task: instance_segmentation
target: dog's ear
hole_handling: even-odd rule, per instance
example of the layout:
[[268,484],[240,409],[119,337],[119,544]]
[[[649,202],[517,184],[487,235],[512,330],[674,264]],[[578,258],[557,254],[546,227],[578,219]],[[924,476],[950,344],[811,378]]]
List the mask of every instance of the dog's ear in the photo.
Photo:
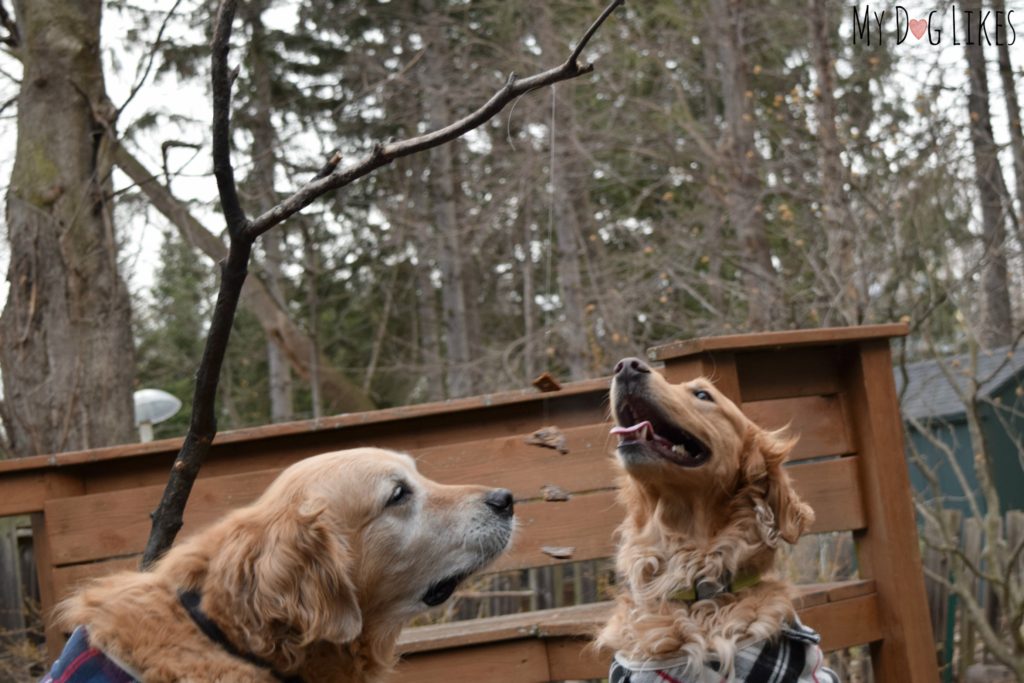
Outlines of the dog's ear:
[[812,508],[800,499],[782,465],[798,439],[784,435],[784,430],[772,432],[753,427],[749,433],[744,456],[743,470],[746,483],[761,491],[766,509],[757,511],[758,521],[771,529],[765,540],[771,544],[775,533],[788,543],[795,544],[803,533],[813,524],[815,516]]
[[222,547],[216,550],[204,590],[212,597],[214,593],[226,594],[226,602],[234,612],[226,616],[243,629],[250,647],[259,656],[281,655],[291,664],[298,664],[301,649],[319,640],[337,643],[352,641],[362,630],[362,618],[351,576],[354,561],[340,534],[332,530],[322,505],[305,505],[283,509],[257,511],[252,517],[240,519],[238,525],[225,535]]
[[301,644],[307,645],[318,640],[339,643],[352,641],[362,631],[362,618],[351,576],[353,558],[340,537],[331,530],[322,505],[306,506],[305,510],[290,511],[269,526],[266,546],[253,566],[253,606],[260,614],[271,617],[299,635]]

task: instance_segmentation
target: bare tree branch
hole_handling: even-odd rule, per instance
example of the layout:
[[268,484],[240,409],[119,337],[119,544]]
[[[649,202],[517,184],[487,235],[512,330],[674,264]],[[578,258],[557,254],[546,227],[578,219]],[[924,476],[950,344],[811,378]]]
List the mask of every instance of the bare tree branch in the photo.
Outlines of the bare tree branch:
[[[233,243],[246,229],[248,221],[240,204],[230,156],[231,141],[230,120],[230,111],[232,87],[239,71],[228,69],[228,56],[233,21],[237,5],[237,0],[224,0],[219,7],[214,30],[211,63],[213,110],[212,152],[216,181],[229,234]],[[246,235],[247,240],[251,244],[253,235]]]
[[[161,44],[164,33],[171,19],[174,15],[180,5],[182,0],[176,0],[174,4],[166,14],[160,26],[155,39],[147,55],[140,60],[140,67],[137,72],[136,80],[129,94],[125,100],[117,109],[117,116],[119,116],[138,93],[146,81],[154,63],[156,54]],[[145,61],[145,68],[141,67],[142,61]]]
[[289,197],[253,220],[245,229],[254,238],[281,222],[327,192],[343,187],[396,159],[435,147],[460,137],[491,119],[515,99],[536,89],[574,78],[592,71],[593,65],[579,63],[579,57],[592,36],[614,10],[623,4],[625,0],[613,0],[595,22],[591,25],[567,60],[560,65],[521,80],[514,73],[509,76],[504,86],[479,108],[461,119],[435,131],[401,141],[376,144],[370,153],[351,165],[334,170],[324,177],[313,179]]
[[342,157],[336,151],[313,179],[291,196],[252,221],[247,218],[240,204],[230,156],[231,138],[230,108],[232,84],[238,73],[228,67],[228,53],[237,0],[222,0],[217,16],[212,43],[213,136],[212,147],[215,174],[230,241],[227,259],[221,263],[221,281],[212,321],[197,374],[189,429],[173,466],[160,503],[152,515],[152,527],[141,564],[146,568],[169,548],[182,525],[183,512],[196,477],[217,432],[215,408],[216,391],[231,329],[255,239],[329,191],[347,185],[396,159],[442,145],[485,123],[518,97],[536,89],[593,71],[592,65],[579,63],[579,57],[593,35],[623,0],[613,0],[587,30],[566,61],[556,67],[522,80],[511,74],[504,86],[476,111],[441,129],[403,141],[376,144],[369,155],[349,166],[338,169]]

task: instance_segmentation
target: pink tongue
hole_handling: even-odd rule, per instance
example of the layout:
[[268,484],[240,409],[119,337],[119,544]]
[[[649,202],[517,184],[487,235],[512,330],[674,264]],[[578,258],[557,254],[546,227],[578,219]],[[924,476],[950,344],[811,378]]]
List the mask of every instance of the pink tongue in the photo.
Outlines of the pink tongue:
[[610,433],[617,435],[632,435],[638,433],[646,426],[653,435],[653,427],[649,421],[643,421],[632,426],[628,427],[617,426],[611,429]]

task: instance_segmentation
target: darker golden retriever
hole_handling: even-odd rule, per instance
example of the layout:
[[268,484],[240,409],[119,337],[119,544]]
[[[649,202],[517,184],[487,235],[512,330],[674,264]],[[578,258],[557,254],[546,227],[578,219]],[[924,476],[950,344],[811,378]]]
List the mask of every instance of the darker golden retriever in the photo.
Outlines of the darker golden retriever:
[[324,454],[306,459],[286,469],[256,502],[238,510],[170,550],[151,572],[127,572],[100,579],[77,593],[61,607],[61,622],[69,628],[84,627],[88,644],[133,677],[151,683],[178,681],[268,682],[280,680],[367,682],[379,680],[393,667],[396,636],[410,617],[449,598],[461,580],[484,567],[505,549],[514,530],[512,494],[475,486],[443,486],[420,475],[411,456],[368,448]]
[[621,527],[617,561],[621,585],[612,617],[599,635],[598,645],[616,652],[611,679],[618,682],[723,680],[828,681],[832,673],[822,667],[817,635],[797,621],[788,584],[770,573],[779,543],[794,543],[815,519],[812,509],[798,498],[782,465],[795,440],[759,428],[705,378],[673,386],[639,359],[628,358],[617,365],[610,396],[619,442],[616,455],[623,471],[621,497],[628,513]]

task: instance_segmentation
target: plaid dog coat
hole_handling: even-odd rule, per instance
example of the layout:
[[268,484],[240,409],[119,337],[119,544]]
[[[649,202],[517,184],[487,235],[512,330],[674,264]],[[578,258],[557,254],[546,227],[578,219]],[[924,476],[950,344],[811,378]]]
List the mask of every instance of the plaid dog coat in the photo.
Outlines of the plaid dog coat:
[[616,654],[609,675],[609,683],[722,683],[728,680],[742,681],[748,683],[839,683],[838,675],[823,666],[823,654],[819,646],[820,636],[813,630],[798,622],[784,627],[778,639],[759,641],[738,650],[735,657],[733,678],[729,679],[719,672],[719,662],[695,663],[686,656],[670,660],[632,662]]
[[98,649],[90,645],[87,630],[80,626],[75,629],[60,656],[40,683],[137,683],[136,679]]

